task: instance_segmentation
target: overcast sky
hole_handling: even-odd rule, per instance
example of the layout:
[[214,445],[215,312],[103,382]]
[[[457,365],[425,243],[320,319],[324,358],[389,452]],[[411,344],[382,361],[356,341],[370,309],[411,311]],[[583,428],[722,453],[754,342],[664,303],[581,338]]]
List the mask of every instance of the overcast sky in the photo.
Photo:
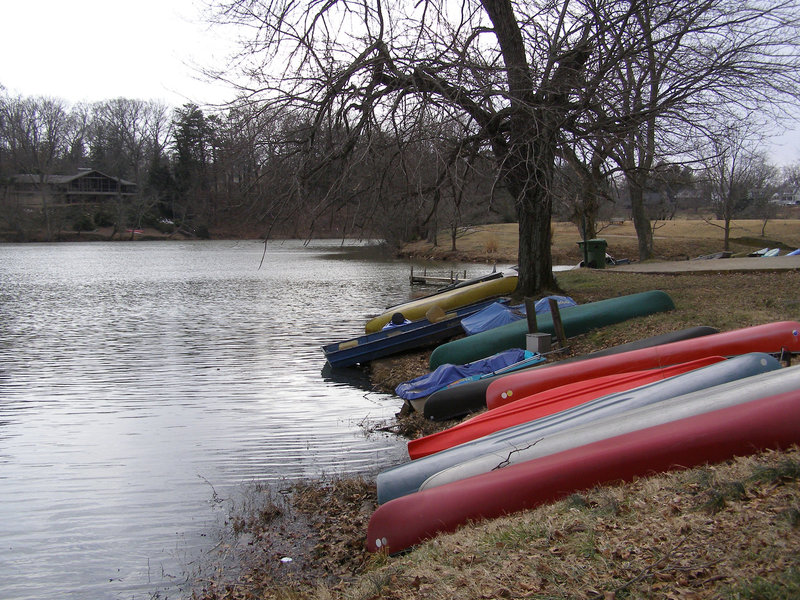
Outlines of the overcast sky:
[[72,102],[105,100],[119,97],[163,101],[169,105],[178,106],[190,100],[200,103],[223,101],[232,97],[232,93],[220,85],[200,82],[194,65],[219,64],[225,53],[224,44],[202,21],[202,4],[195,0],[4,0],[0,9],[0,82],[11,95],[56,97]]
[[[57,97],[73,103],[82,101],[93,102],[121,97],[146,100],[159,100],[176,107],[190,101],[201,105],[233,99],[234,93],[221,84],[201,82],[196,65],[221,66],[232,45],[221,33],[210,29],[202,18],[203,0],[1,0],[0,18],[0,83],[10,95]],[[797,125],[789,134],[773,138],[770,156],[778,165],[800,161],[800,116]]]

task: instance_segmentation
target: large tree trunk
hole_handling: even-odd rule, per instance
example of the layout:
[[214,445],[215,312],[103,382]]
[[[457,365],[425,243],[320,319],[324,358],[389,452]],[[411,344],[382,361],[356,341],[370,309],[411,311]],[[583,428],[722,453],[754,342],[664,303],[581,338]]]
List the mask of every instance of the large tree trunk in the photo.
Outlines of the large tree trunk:
[[555,289],[555,280],[552,273],[551,238],[552,188],[559,121],[570,106],[562,92],[569,87],[558,74],[561,64],[537,100],[534,96],[534,87],[521,29],[514,13],[513,3],[508,0],[480,0],[491,21],[504,58],[512,113],[508,142],[495,142],[495,156],[504,180],[515,201],[519,231],[518,265],[520,278],[516,292],[525,296],[533,296],[545,290]]
[[556,290],[556,284],[552,269],[552,261],[550,249],[552,240],[549,205],[550,199],[541,198],[537,200],[534,196],[539,195],[544,195],[540,189],[531,189],[526,192],[523,201],[518,204],[519,249],[518,259],[520,276],[517,291],[521,295],[530,297],[541,293],[546,290]]
[[[724,222],[724,245],[723,249],[726,251],[730,251],[730,230],[731,216],[726,215]],[[763,235],[763,228],[762,230],[762,237]]]
[[633,179],[629,177],[628,181],[631,204],[632,216],[638,240],[639,260],[646,260],[652,258],[653,252],[653,239],[651,225],[645,210],[643,189],[641,185]]
[[551,244],[552,182],[555,169],[554,144],[545,141],[540,143],[519,144],[515,147],[516,160],[506,161],[505,179],[508,187],[515,199],[518,220],[519,240],[518,260],[520,277],[516,293],[526,296],[534,296],[546,290],[556,290],[556,284],[552,269]]

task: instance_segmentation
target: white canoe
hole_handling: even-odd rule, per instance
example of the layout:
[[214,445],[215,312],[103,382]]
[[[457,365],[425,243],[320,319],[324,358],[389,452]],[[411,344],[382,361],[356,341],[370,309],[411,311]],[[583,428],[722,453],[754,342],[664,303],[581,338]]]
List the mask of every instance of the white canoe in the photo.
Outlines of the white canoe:
[[535,435],[526,440],[519,440],[516,449],[491,452],[453,466],[436,473],[420,485],[420,491],[511,465],[560,452],[616,436],[716,410],[749,402],[757,399],[800,389],[800,365],[793,367],[772,371],[669,399],[549,435]]

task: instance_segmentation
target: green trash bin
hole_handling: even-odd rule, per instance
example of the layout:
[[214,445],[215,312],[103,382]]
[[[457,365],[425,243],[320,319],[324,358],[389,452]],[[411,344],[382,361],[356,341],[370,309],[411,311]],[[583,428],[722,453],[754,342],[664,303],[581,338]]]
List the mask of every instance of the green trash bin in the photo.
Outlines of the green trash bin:
[[606,267],[606,257],[607,241],[604,239],[591,239],[585,241],[586,249],[584,253],[584,242],[582,241],[578,242],[582,256],[586,257],[585,266],[602,269]]

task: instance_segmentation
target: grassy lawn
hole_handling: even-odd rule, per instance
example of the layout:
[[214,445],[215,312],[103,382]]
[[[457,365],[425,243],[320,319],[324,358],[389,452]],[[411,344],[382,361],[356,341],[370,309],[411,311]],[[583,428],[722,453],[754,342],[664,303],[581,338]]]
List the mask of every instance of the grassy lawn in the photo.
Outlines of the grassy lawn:
[[[459,258],[483,261],[515,262],[517,257],[518,231],[516,222],[507,224],[485,225],[465,229],[456,240],[456,252],[451,251],[451,241],[446,233],[440,233],[438,246],[422,241],[410,244],[404,249],[405,253],[445,259]],[[724,250],[724,233],[720,221],[676,219],[658,224],[654,232],[654,250],[656,260],[684,260]],[[730,249],[734,254],[745,254],[764,247],[780,247],[785,251],[800,248],[800,219],[778,219],[765,222],[758,220],[737,220],[732,223]],[[554,264],[575,264],[582,259],[578,243],[581,239],[580,231],[573,223],[557,222],[552,225],[553,240],[552,251]],[[616,258],[638,259],[638,249],[636,233],[631,220],[608,225],[597,235],[608,242],[608,253]]]

